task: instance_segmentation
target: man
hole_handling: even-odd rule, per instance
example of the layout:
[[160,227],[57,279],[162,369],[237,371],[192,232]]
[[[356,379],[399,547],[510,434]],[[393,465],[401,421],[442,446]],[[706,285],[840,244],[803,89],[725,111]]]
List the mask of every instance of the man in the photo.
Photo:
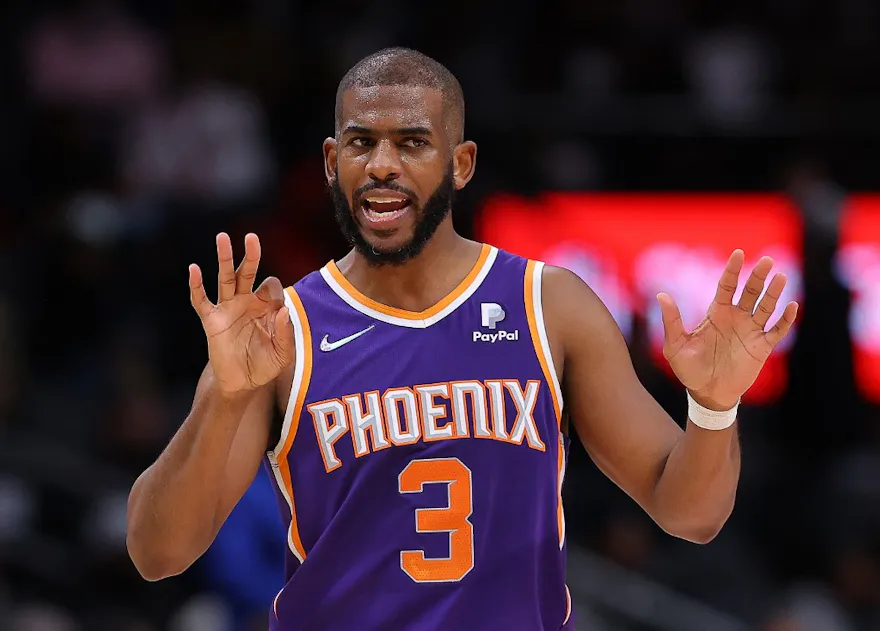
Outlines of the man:
[[[279,281],[270,277],[253,291],[261,247],[255,234],[245,237],[245,257],[236,271],[227,235],[218,235],[219,293],[216,305],[207,299],[199,267],[190,266],[191,298],[208,338],[209,361],[197,389],[192,412],[162,455],[135,483],[129,502],[128,551],[143,576],[151,581],[183,572],[208,546],[266,456],[278,487],[279,504],[288,527],[287,582],[271,607],[271,628],[286,630],[571,629],[571,603],[565,583],[565,527],[561,499],[569,417],[594,461],[668,533],[697,543],[712,540],[732,511],[739,472],[739,449],[734,423],[738,402],[795,319],[797,304],[789,304],[775,326],[763,332],[786,280],[777,274],[761,297],[773,261],[764,258],[756,265],[737,304],[733,302],[744,253],[733,252],[703,324],[687,333],[671,296],[658,296],[666,330],[665,353],[689,396],[689,420],[683,432],[637,381],[621,332],[596,295],[574,274],[463,239],[454,232],[450,211],[453,197],[473,177],[477,147],[463,137],[464,106],[460,85],[442,65],[410,49],[388,49],[365,58],[344,77],[337,93],[335,135],[323,143],[326,171],[340,227],[354,249],[283,292]],[[273,409],[280,410],[284,422],[273,427]]]

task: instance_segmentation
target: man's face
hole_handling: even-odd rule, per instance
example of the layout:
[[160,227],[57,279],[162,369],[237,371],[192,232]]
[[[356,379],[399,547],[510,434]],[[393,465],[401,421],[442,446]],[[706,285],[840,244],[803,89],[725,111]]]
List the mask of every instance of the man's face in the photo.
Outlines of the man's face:
[[470,151],[471,161],[466,160],[467,178],[462,181],[457,172],[457,156],[462,149],[452,150],[444,123],[442,96],[438,90],[411,86],[383,86],[351,89],[344,94],[338,138],[325,141],[325,163],[337,220],[346,239],[370,262],[376,264],[400,264],[418,255],[449,214],[456,189],[465,184],[472,170],[474,148]]

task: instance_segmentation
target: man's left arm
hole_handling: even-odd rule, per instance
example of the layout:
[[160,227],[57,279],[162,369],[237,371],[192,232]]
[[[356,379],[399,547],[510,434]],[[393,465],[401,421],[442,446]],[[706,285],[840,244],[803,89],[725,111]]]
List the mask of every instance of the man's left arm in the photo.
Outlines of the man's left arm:
[[[565,406],[588,453],[602,471],[641,506],[660,527],[669,534],[697,543],[709,542],[718,533],[732,512],[740,471],[740,449],[735,424],[720,430],[703,429],[689,420],[684,432],[643,387],[635,372],[623,334],[602,302],[582,280],[567,270],[545,267],[542,294],[548,335],[554,355],[560,354]],[[685,359],[684,382],[695,382],[701,372],[714,373],[715,365],[710,362],[707,368],[700,363],[701,353],[687,362],[693,344],[678,353],[674,369]],[[705,407],[716,407],[718,403],[705,395],[720,392],[712,379],[710,388],[687,388]],[[668,325],[678,311],[661,302]],[[734,391],[749,380],[738,377],[726,380]],[[730,406],[723,403],[717,410],[734,406],[741,393],[736,393]],[[671,331],[676,332],[674,321],[667,328],[667,342]],[[782,289],[775,279],[777,293]]]

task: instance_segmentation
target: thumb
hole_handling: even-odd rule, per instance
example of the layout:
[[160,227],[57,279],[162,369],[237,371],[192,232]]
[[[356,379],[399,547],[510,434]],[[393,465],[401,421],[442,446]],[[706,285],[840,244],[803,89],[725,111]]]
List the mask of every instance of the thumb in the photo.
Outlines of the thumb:
[[275,277],[269,276],[260,285],[255,292],[257,296],[268,303],[271,309],[280,309],[284,303],[284,291],[280,281]]
[[274,334],[272,342],[276,353],[280,360],[283,366],[287,366],[293,359],[294,351],[294,332],[289,309],[285,306],[280,309],[275,313],[274,320]]
[[670,346],[675,345],[686,333],[684,327],[680,310],[671,296],[665,293],[659,293],[657,298],[660,308],[665,335],[665,345]]

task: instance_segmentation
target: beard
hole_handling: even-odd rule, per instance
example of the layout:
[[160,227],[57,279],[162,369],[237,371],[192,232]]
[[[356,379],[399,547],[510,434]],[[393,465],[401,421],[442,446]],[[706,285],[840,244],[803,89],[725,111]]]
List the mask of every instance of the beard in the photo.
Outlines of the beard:
[[359,205],[362,198],[368,191],[377,188],[397,191],[405,194],[412,200],[409,212],[416,213],[416,221],[411,238],[401,246],[391,249],[383,249],[373,245],[366,240],[357,221],[353,210],[339,184],[338,169],[334,180],[330,185],[330,193],[334,208],[335,219],[346,241],[372,266],[400,265],[416,257],[421,253],[450,211],[454,200],[455,190],[452,161],[450,161],[445,177],[421,208],[416,206],[411,192],[390,182],[372,184],[357,190],[353,196],[355,204]]

